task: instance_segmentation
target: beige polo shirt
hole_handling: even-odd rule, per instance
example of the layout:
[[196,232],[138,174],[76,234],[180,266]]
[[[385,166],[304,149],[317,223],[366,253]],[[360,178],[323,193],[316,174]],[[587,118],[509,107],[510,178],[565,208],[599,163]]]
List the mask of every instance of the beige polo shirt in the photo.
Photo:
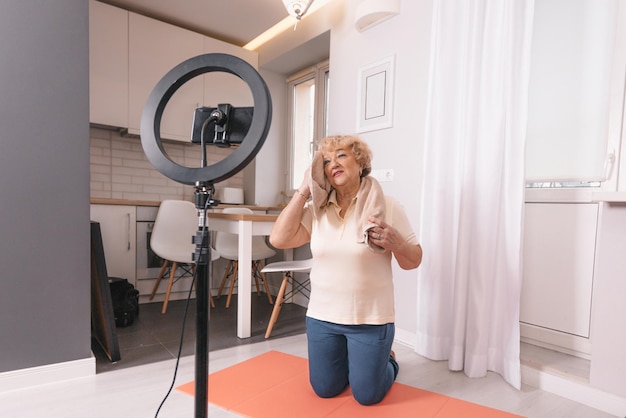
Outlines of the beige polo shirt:
[[[356,197],[342,219],[339,215],[340,210],[333,190],[326,210],[320,219],[315,219],[310,204],[306,205],[301,223],[310,232],[311,238],[310,246],[313,258],[313,266],[310,273],[311,285],[311,294],[306,316],[324,321],[347,325],[355,325],[364,324],[379,325],[395,322],[394,297],[391,262],[391,252],[377,253],[369,249],[365,243],[357,243],[357,217],[354,211]],[[417,245],[417,240],[402,206],[394,198],[386,197],[386,222],[394,226],[409,243]]]

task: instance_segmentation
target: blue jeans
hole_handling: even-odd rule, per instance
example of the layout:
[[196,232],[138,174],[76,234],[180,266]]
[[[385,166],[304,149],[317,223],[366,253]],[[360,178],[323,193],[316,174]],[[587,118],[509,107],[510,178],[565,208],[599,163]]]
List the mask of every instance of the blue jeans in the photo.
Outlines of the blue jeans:
[[382,400],[390,388],[398,374],[399,367],[397,363],[390,355],[391,348],[395,332],[395,325],[391,323],[383,325],[343,325],[326,322],[306,317],[306,328],[308,343],[309,370],[310,382],[316,394],[324,399],[340,395],[349,384],[356,401],[363,405],[376,404]]

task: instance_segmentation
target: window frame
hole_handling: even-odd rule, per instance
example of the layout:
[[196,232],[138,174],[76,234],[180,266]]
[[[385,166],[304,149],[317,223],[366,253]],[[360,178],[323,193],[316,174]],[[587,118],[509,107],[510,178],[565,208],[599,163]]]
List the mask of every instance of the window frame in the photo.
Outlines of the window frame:
[[285,188],[285,194],[291,198],[299,185],[293,185],[296,171],[297,170],[303,171],[302,167],[295,167],[294,159],[296,126],[295,125],[295,87],[307,81],[313,80],[315,85],[315,89],[313,110],[314,114],[313,129],[313,136],[310,143],[310,158],[312,158],[317,142],[327,134],[328,120],[328,96],[330,77],[329,62],[326,60],[315,65],[300,71],[287,78],[288,88],[288,111],[287,148],[287,172]]

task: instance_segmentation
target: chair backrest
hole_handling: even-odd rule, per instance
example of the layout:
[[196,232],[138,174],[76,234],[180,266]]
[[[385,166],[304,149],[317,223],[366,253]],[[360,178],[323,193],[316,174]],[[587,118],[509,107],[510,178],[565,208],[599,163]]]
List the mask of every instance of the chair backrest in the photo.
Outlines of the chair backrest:
[[[215,249],[223,258],[234,260],[238,260],[238,240],[239,238],[237,234],[222,232],[217,232],[215,238]],[[277,253],[268,246],[263,236],[252,236],[252,259],[257,260],[269,258],[275,255]],[[233,207],[231,208],[224,208],[222,212],[224,213],[239,214],[251,214],[255,213],[251,209],[242,207]]]
[[198,217],[196,208],[194,204],[188,201],[176,200],[164,200],[161,204],[158,211],[151,237],[150,245],[153,251],[159,256],[165,259],[182,263],[192,263],[192,255],[195,250],[195,245],[192,241],[192,238],[198,229]]

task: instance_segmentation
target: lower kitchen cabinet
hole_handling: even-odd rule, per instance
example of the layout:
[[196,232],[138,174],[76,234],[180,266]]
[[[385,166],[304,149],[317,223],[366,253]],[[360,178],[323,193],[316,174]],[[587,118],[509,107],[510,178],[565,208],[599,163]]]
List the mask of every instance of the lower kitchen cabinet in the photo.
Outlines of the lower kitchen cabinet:
[[107,270],[109,277],[119,277],[128,279],[131,283],[135,284],[136,278],[136,206],[112,205],[92,204],[90,207],[90,220],[101,223],[100,224],[105,255]]
[[590,354],[590,339],[592,296],[596,247],[596,230],[598,219],[598,203],[526,203],[525,208],[525,230],[523,252],[523,276],[520,317],[522,338],[534,343],[540,342],[551,348],[556,348],[565,352],[585,357]]
[[625,323],[626,315],[626,304],[624,300],[626,292],[626,202],[621,202],[601,203],[598,239],[598,251],[592,327],[593,344],[590,371],[590,384],[603,390],[617,395],[621,397],[626,397],[626,331]]

